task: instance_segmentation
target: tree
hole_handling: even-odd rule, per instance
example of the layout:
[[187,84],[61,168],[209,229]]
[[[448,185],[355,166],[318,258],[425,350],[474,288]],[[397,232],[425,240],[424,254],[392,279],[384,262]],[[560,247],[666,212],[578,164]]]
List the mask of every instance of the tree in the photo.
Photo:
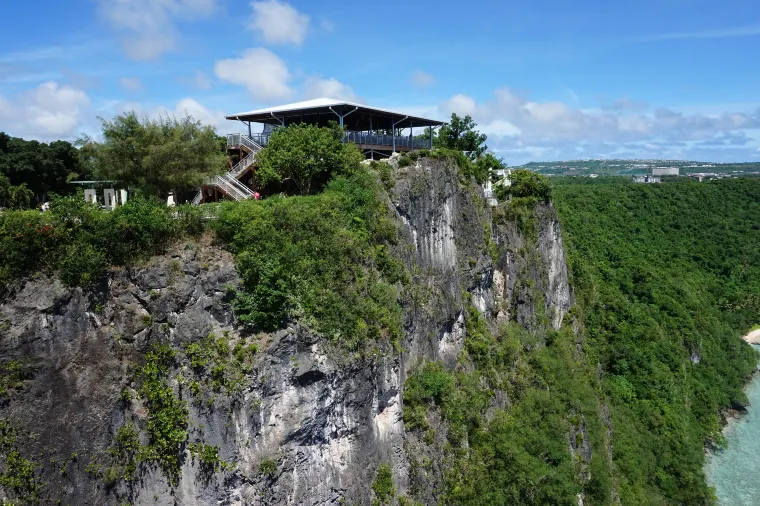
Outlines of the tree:
[[547,177],[528,170],[523,169],[513,170],[510,176],[511,186],[501,185],[496,186],[496,196],[499,201],[507,200],[510,197],[530,197],[539,198],[549,202],[551,195],[551,188]]
[[0,208],[7,206],[7,203],[10,197],[11,186],[8,178],[4,174],[0,173]]
[[439,132],[434,138],[434,147],[467,152],[471,160],[475,160],[484,154],[488,149],[485,143],[488,137],[474,129],[478,126],[468,114],[463,118],[458,116],[456,113],[452,113],[451,120],[440,128]]
[[56,141],[48,144],[11,137],[4,133],[0,133],[0,171],[9,181],[10,185],[18,186],[25,184],[32,193],[32,198],[38,202],[46,201],[50,192],[60,194],[71,193],[72,187],[67,183],[82,172],[77,151],[71,143],[64,141]]
[[112,121],[101,119],[103,142],[98,142],[86,136],[79,141],[84,164],[100,179],[116,181],[130,187],[138,188],[145,194],[165,198],[171,190],[182,191],[199,187],[208,177],[223,172],[225,157],[219,147],[220,143],[213,127],[205,126],[188,115],[181,119],[166,116],[156,120],[144,119],[140,121],[133,111],[116,116]]
[[17,210],[26,209],[30,207],[32,199],[34,195],[32,190],[28,189],[26,183],[22,183],[21,185],[14,187],[10,187],[9,197],[10,207]]
[[331,178],[337,175],[347,175],[353,172],[364,157],[353,143],[342,142],[343,130],[335,124],[328,127],[321,127],[314,125],[299,124],[277,129],[270,137],[265,148],[257,154],[257,164],[256,181],[263,187],[281,185],[286,189],[290,188],[303,195],[319,192]]

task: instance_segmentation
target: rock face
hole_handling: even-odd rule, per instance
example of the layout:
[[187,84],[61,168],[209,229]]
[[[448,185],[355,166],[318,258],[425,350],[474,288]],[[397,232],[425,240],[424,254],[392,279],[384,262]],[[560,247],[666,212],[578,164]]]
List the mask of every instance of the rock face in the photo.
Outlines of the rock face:
[[[513,319],[526,325],[538,325],[544,317],[557,329],[572,302],[559,227],[551,204],[539,204],[529,227],[520,220],[489,209],[476,185],[461,185],[454,165],[444,161],[427,160],[396,170],[396,185],[389,193],[388,207],[397,218],[402,239],[396,249],[413,275],[412,289],[403,296],[405,336],[399,352],[384,348],[360,357],[344,353],[295,324],[271,335],[248,335],[238,324],[227,299],[227,288],[239,283],[232,256],[208,240],[180,245],[138,267],[113,270],[106,284],[88,292],[64,287],[56,279],[36,278],[0,306],[0,354],[3,364],[15,359],[28,371],[21,387],[0,398],[0,417],[14,424],[21,453],[35,464],[42,504],[101,505],[315,505],[370,504],[377,467],[390,462],[399,494],[411,488],[409,456],[416,442],[405,432],[401,415],[403,384],[409,372],[423,360],[441,360],[453,367],[464,342],[464,305],[471,303],[490,320]],[[188,405],[188,441],[214,446],[225,467],[207,466],[186,447],[174,484],[155,462],[143,462],[131,482],[109,477],[116,431],[127,423],[144,426],[148,410],[136,399],[123,396],[135,388],[135,372],[155,342],[167,343],[180,351],[210,335],[223,336],[235,350],[255,344],[257,351],[242,373],[229,366],[224,374],[239,374],[237,388],[198,387],[192,367],[178,364],[170,384],[174,393]],[[435,492],[430,492],[424,502],[435,504]],[[13,491],[0,491],[0,496],[18,497]],[[148,442],[144,431],[139,442]]]

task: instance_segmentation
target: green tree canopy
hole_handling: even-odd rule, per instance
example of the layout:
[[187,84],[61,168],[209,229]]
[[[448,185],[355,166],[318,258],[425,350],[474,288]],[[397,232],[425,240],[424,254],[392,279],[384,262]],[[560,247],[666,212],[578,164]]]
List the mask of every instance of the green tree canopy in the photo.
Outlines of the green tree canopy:
[[513,170],[510,177],[511,186],[499,185],[495,188],[496,198],[500,201],[506,200],[510,197],[532,197],[542,199],[546,201],[550,200],[551,196],[551,187],[548,179],[544,176],[528,170],[522,169]]
[[146,194],[164,197],[172,190],[184,190],[198,187],[211,175],[220,173],[224,169],[225,157],[219,147],[220,143],[213,127],[205,126],[188,115],[180,119],[172,117],[162,117],[156,120],[145,119],[141,121],[133,111],[116,116],[112,121],[101,119],[103,142],[87,137],[80,140],[83,159],[99,179],[116,181],[141,190]]
[[452,113],[450,121],[442,126],[434,139],[434,147],[467,152],[469,157],[474,160],[485,154],[488,148],[485,144],[487,136],[476,130],[477,125],[472,118],[468,115],[462,118],[455,113]]
[[342,143],[342,130],[335,124],[328,128],[312,125],[300,124],[277,129],[270,137],[265,148],[257,154],[257,165],[256,180],[263,187],[279,186],[294,190],[297,194],[306,195],[320,191],[331,178],[338,175],[346,175],[352,173],[364,158],[354,143]]
[[[56,141],[49,144],[12,137],[0,131],[0,174],[6,178],[8,185],[16,187],[26,184],[25,196],[31,192],[30,201],[42,202],[48,199],[51,192],[59,194],[71,193],[72,189],[68,182],[82,173],[77,151],[71,143],[64,141]],[[5,198],[0,188],[0,205],[9,198],[9,188],[5,192]]]

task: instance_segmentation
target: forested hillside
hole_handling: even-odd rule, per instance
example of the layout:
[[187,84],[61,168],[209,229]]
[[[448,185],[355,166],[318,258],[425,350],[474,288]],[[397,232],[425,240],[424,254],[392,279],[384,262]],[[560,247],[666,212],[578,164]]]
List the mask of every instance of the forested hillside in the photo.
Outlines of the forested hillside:
[[712,492],[705,483],[702,471],[705,443],[721,444],[719,410],[745,401],[741,388],[758,361],[753,351],[736,337],[760,320],[760,181],[743,179],[704,183],[688,182],[658,185],[560,185],[553,192],[563,229],[576,299],[576,311],[585,330],[585,349],[590,359],[599,363],[604,395],[609,398],[614,476],[622,504],[703,504],[711,502]]

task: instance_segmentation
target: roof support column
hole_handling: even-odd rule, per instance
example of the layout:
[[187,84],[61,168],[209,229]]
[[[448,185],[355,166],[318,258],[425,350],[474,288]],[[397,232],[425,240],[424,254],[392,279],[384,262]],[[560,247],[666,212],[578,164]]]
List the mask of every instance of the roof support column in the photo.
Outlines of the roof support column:
[[358,110],[358,107],[356,107],[351,111],[343,115],[342,115],[338,113],[330,106],[329,108],[335,115],[339,117],[339,124],[341,128],[342,129],[344,125],[344,118],[351,114],[352,113]]
[[395,133],[396,125],[408,119],[408,116],[405,116],[405,117],[394,123],[392,123],[392,131],[393,147],[393,151],[395,154],[396,142],[395,137]]

